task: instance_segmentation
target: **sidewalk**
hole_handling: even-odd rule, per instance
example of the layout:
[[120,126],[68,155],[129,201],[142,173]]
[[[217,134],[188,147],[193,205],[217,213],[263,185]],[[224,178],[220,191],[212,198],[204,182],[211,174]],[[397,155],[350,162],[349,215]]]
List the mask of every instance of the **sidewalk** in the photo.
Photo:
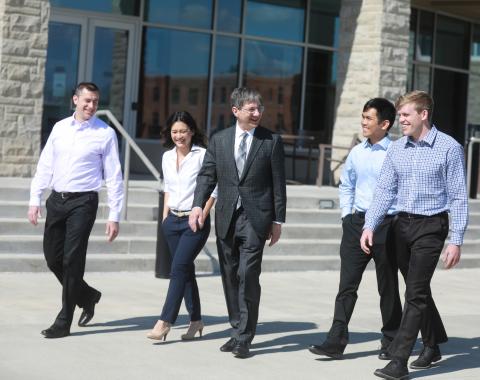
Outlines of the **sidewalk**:
[[[7,380],[40,379],[44,380],[183,379],[317,379],[374,379],[373,370],[383,367],[387,363],[377,359],[381,325],[374,271],[366,271],[355,310],[350,325],[351,341],[343,361],[335,361],[311,354],[306,350],[310,343],[319,343],[323,340],[331,322],[334,300],[338,285],[338,272],[323,271],[317,272],[262,273],[262,296],[258,329],[252,348],[253,357],[245,360],[236,359],[229,353],[221,353],[218,348],[230,337],[220,276],[200,276],[198,280],[205,324],[204,337],[193,342],[181,342],[180,337],[188,323],[183,305],[178,322],[165,341],[159,343],[146,339],[145,334],[157,321],[169,281],[154,278],[153,273],[137,272],[107,273],[87,273],[85,277],[90,284],[102,291],[103,295],[90,326],[81,329],[75,325],[81,312],[76,311],[72,335],[63,339],[47,340],[39,332],[51,324],[60,306],[61,289],[51,273],[0,273],[0,378]],[[480,379],[480,305],[478,293],[479,269],[456,269],[448,271],[438,269],[432,283],[433,294],[450,338],[442,347],[443,360],[435,367],[428,370],[411,371],[411,379]],[[414,354],[418,356],[419,348],[417,344]]]

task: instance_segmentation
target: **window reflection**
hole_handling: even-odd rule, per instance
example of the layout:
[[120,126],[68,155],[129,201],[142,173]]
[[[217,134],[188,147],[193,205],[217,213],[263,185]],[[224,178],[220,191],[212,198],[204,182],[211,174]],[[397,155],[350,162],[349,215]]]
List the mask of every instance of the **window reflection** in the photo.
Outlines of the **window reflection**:
[[337,0],[312,0],[311,5],[309,32],[309,42],[312,43],[329,46],[338,46],[339,28],[339,15],[341,6],[341,2]]
[[425,92],[430,92],[431,87],[430,84],[430,67],[421,65],[415,65],[414,68],[413,89],[418,90],[427,91]]
[[44,146],[54,124],[61,119],[68,116],[72,113],[71,99],[73,90],[77,82],[80,42],[81,25],[77,25],[57,22],[49,22],[47,57],[48,56],[45,72],[44,97],[44,104],[42,122],[42,128],[41,145]]
[[473,33],[473,37],[471,50],[470,65],[469,88],[468,95],[468,124],[474,126],[480,132],[480,56],[480,25],[475,25]]
[[317,138],[320,143],[330,143],[334,117],[335,91],[336,83],[334,53],[311,49],[308,52],[307,75],[305,99],[304,124],[304,129]]
[[109,109],[122,124],[123,121],[127,59],[128,45],[128,31],[100,27],[95,28],[94,56],[92,81],[98,85],[101,94],[99,104],[99,109]]
[[466,100],[468,81],[468,75],[452,71],[436,69],[434,74],[435,76],[435,81],[433,97],[435,102],[433,114],[433,121],[439,129],[453,137],[462,145],[464,144],[466,116]]
[[123,1],[113,0],[104,0],[100,1],[96,0],[50,0],[51,6],[56,7],[61,7],[79,9],[83,10],[118,14],[138,16],[139,14],[139,8],[140,0]]
[[435,62],[442,65],[468,69],[470,37],[470,31],[469,24],[463,21],[443,16],[438,16],[435,52]]
[[419,34],[417,40],[416,50],[415,55],[415,59],[419,61],[427,62],[431,62],[432,58],[433,40],[433,36],[434,14],[429,12],[421,11],[419,13],[420,17]]
[[[271,90],[274,94],[272,102],[264,98],[265,110],[262,120],[263,125],[279,133],[293,133],[298,130],[299,125],[301,82],[302,48],[255,41],[245,41],[245,70],[243,78],[243,85],[256,89],[265,97]],[[283,115],[282,124],[278,122],[278,113]]]
[[217,30],[228,32],[238,33],[240,32],[242,3],[242,1],[236,0],[217,0]]
[[[186,110],[191,113],[201,128],[205,130],[208,76],[208,68],[210,52],[210,36],[205,34],[152,28],[145,28],[144,35],[139,100],[141,106],[138,113],[137,137],[148,138],[159,138],[162,126],[166,119],[173,111]],[[159,103],[152,101],[155,91],[159,91],[159,98],[163,101]],[[152,112],[158,112],[160,122],[156,124]],[[194,57],[194,64],[191,63]]]
[[178,25],[202,28],[210,29],[212,26],[212,10],[213,6],[212,0],[185,0],[181,1],[175,0],[145,0],[145,20],[151,22],[155,22],[174,25]]
[[247,2],[246,19],[246,33],[252,35],[268,37],[285,40],[304,41],[305,0],[286,0],[274,3],[267,0],[250,0]]
[[237,87],[238,75],[239,39],[226,37],[217,37],[216,44],[214,73],[213,84],[213,93],[210,130],[209,133],[212,134],[233,124],[233,116],[229,104],[229,97],[234,88]]

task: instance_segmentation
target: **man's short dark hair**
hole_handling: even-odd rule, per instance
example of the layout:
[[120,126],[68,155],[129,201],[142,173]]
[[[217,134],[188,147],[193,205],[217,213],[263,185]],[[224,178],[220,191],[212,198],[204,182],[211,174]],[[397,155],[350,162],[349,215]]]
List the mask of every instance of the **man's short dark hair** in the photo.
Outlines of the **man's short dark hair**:
[[91,82],[80,82],[76,87],[73,94],[79,96],[83,90],[84,89],[91,92],[95,92],[99,94],[100,92],[98,87],[95,83]]
[[380,123],[386,120],[389,121],[389,125],[387,131],[392,127],[395,121],[396,115],[396,110],[393,104],[388,100],[384,98],[372,98],[366,102],[363,108],[363,112],[364,112],[372,108],[376,110],[378,119]]

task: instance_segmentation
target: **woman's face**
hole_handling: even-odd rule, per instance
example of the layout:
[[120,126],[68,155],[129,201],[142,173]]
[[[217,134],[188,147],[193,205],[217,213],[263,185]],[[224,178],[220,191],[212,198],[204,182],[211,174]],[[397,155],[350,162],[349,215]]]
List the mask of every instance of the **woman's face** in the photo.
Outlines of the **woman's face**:
[[172,125],[171,130],[171,136],[172,140],[177,148],[184,149],[186,148],[191,149],[191,144],[193,133],[186,123],[178,121]]

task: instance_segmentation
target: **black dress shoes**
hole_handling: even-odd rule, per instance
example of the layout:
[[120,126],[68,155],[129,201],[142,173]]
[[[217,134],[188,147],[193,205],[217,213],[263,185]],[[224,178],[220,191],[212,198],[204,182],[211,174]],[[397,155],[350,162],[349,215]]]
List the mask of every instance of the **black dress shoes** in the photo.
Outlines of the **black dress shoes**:
[[246,358],[250,356],[250,343],[245,341],[241,342],[237,342],[237,343],[233,349],[232,352],[233,355],[238,358]]
[[378,358],[381,360],[390,360],[392,359],[388,351],[388,347],[391,342],[385,343],[383,340],[381,346],[378,356]]
[[431,367],[432,363],[441,360],[441,354],[438,344],[432,347],[425,346],[417,359],[410,364],[410,368],[415,369],[426,369]]
[[409,374],[408,369],[406,363],[398,360],[392,360],[382,369],[377,369],[373,374],[377,376],[389,380],[404,380],[409,378]]
[[98,292],[97,294],[91,302],[91,303],[85,306],[81,314],[78,322],[78,326],[82,327],[86,326],[89,321],[93,318],[95,309],[95,306],[99,301],[101,297],[101,292]]
[[56,338],[60,338],[68,336],[70,332],[68,328],[61,328],[57,326],[53,325],[52,326],[46,329],[41,331],[41,334],[46,338],[52,339]]
[[234,338],[230,338],[227,342],[220,347],[220,351],[225,352],[232,352],[234,348],[237,344],[238,343],[236,339]]
[[345,346],[337,344],[329,343],[330,342],[325,342],[320,345],[310,345],[309,347],[309,351],[317,355],[321,355],[329,357],[333,359],[342,359],[343,357],[343,353]]

